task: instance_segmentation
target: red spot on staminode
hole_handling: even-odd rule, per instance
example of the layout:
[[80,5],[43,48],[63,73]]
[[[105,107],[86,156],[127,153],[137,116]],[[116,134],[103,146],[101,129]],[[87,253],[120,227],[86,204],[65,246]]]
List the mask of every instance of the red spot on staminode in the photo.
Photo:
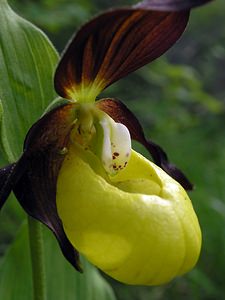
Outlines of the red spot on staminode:
[[113,155],[117,157],[119,156],[119,153],[118,152],[114,152]]

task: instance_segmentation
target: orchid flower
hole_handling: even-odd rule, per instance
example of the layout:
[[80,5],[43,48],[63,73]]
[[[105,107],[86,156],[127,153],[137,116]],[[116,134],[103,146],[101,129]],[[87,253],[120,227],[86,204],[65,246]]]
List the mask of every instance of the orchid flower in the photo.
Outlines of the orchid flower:
[[[158,0],[146,0],[134,6],[115,9],[103,13],[87,23],[79,30],[66,48],[57,67],[54,80],[56,93],[66,100],[46,114],[31,127],[25,140],[23,153],[18,161],[0,170],[0,206],[4,204],[11,190],[27,213],[49,227],[55,235],[65,257],[80,272],[79,253],[83,254],[86,258],[103,271],[119,281],[130,284],[153,285],[164,283],[190,270],[197,262],[201,246],[201,230],[190,200],[185,190],[192,190],[192,185],[181,171],[169,162],[166,154],[161,147],[146,139],[139,121],[121,101],[107,97],[96,102],[96,97],[107,87],[123,77],[159,57],[175,43],[183,32],[188,21],[190,9],[208,1],[194,0],[190,1]],[[145,146],[152,156],[155,164],[133,150],[131,146],[131,139],[138,141]]]

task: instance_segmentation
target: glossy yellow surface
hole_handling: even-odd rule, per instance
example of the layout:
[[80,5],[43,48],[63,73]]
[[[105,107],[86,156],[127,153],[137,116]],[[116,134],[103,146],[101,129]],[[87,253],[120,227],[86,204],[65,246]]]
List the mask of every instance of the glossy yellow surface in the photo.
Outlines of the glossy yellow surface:
[[58,178],[57,187],[57,206],[59,215],[62,220],[65,231],[69,239],[76,249],[95,265],[112,277],[127,284],[144,285],[156,285],[165,283],[177,276],[189,271],[197,262],[201,246],[201,233],[198,221],[188,196],[182,187],[162,170],[139,154],[133,151],[129,162],[126,168],[113,177],[109,178],[104,173],[97,158],[92,160],[91,154],[71,146],[68,154],[65,159]]

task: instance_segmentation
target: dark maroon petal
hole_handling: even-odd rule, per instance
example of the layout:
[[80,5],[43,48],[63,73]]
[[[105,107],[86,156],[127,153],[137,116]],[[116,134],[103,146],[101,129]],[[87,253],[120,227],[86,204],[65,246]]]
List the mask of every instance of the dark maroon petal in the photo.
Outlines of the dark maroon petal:
[[85,94],[99,92],[116,81],[141,67],[159,57],[166,51],[176,42],[183,32],[188,21],[189,15],[189,11],[175,12],[166,12],[150,10],[143,7],[139,9],[133,7],[113,10],[104,13],[87,23],[81,28],[69,44],[66,49],[56,70],[55,77],[55,88],[59,95],[66,98],[76,97],[79,93],[83,95]]
[[140,8],[156,10],[163,11],[173,11],[188,10],[198,6],[200,6],[212,1],[214,0],[145,0],[141,2],[134,6],[136,8]]
[[151,155],[155,163],[159,166],[178,182],[187,190],[192,190],[193,186],[182,172],[174,165],[169,162],[166,154],[162,148],[156,144],[151,141],[146,139],[142,128],[139,122],[133,113],[121,102],[115,99],[106,98],[96,102],[96,106],[103,111],[113,118],[115,122],[121,123],[125,125],[128,129],[131,135],[131,138],[135,140],[144,145]]
[[45,224],[52,230],[59,242],[62,252],[67,259],[76,269],[80,271],[79,258],[79,254],[73,247],[66,236],[60,219],[57,212],[56,201],[56,188],[58,173],[65,156],[66,148],[72,124],[74,120],[74,104],[68,104],[57,108],[47,114],[36,123],[32,127],[28,133],[24,147],[24,153],[18,163],[22,160],[26,162],[22,175],[13,189],[18,200],[26,212],[31,216]]
[[16,183],[18,179],[18,174],[16,166],[18,164],[14,163],[0,169],[0,209],[1,209],[8,197],[13,188],[13,187]]

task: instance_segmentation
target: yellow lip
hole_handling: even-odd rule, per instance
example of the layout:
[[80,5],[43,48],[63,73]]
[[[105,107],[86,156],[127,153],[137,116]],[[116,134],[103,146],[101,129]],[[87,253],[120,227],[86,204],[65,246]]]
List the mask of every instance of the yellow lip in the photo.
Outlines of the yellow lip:
[[162,170],[133,150],[127,167],[115,176],[108,180],[97,174],[92,166],[83,160],[75,147],[71,146],[60,171],[57,184],[57,209],[67,236],[76,249],[95,265],[110,276],[124,283],[139,285],[156,285],[165,283],[177,276],[189,271],[197,262],[201,246],[201,230],[190,200],[182,187]]

